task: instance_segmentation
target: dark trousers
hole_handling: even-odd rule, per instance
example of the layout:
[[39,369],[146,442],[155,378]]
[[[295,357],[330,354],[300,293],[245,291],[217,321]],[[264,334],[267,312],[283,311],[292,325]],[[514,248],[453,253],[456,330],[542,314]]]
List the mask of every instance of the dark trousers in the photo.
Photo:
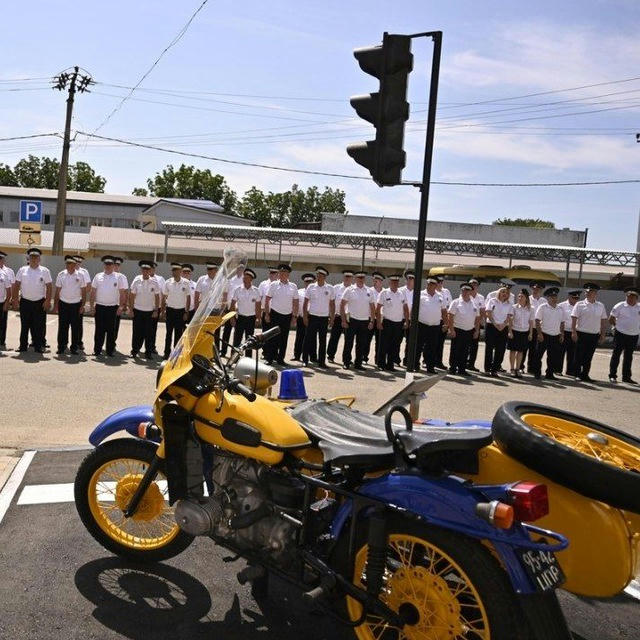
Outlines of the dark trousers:
[[616,376],[621,353],[623,354],[622,375],[623,379],[630,379],[632,372],[632,365],[633,353],[638,341],[638,335],[630,335],[624,334],[616,330],[614,336],[614,346],[610,362],[610,376]]
[[136,354],[141,351],[144,343],[146,355],[151,355],[152,351],[152,340],[153,322],[152,311],[144,311],[133,309],[132,334],[132,353]]
[[500,370],[504,356],[508,332],[508,327],[504,327],[502,330],[498,330],[493,324],[487,323],[485,329],[485,345],[484,368],[485,372],[496,372]]
[[8,318],[8,311],[9,310],[5,311],[1,310],[4,303],[0,303],[0,344],[6,344],[6,337]]
[[345,331],[345,337],[342,358],[343,364],[350,365],[352,361],[352,352],[355,340],[355,365],[361,365],[365,355],[367,340],[368,320],[359,320],[351,318]]
[[80,343],[80,329],[82,317],[80,313],[81,303],[67,303],[60,300],[58,306],[58,327],[57,342],[58,350],[63,350],[67,347],[69,335],[69,329],[71,329],[71,350],[77,350]]
[[[443,356],[444,346],[447,333],[442,331],[439,334],[438,338],[437,365],[443,365]],[[452,365],[455,366],[453,363],[452,361]],[[441,322],[441,327],[443,324]],[[453,347],[450,348],[453,350]],[[450,361],[451,363],[451,356]]]
[[[306,363],[317,354],[318,364],[324,365],[326,357],[326,343],[328,327],[328,317],[316,316],[308,313],[308,325],[306,329],[302,352],[302,360]],[[340,321],[338,317],[333,324]]]
[[272,344],[274,346],[270,350],[268,356],[265,356],[267,360],[275,360],[278,362],[283,362],[285,357],[291,323],[292,314],[281,314],[275,311],[271,310],[269,328],[276,326],[280,326],[280,334],[275,338],[267,342],[266,345]]
[[298,316],[296,323],[296,332],[294,346],[294,359],[299,360],[301,359],[302,353],[306,330],[303,320],[303,316]]
[[[562,359],[563,363],[566,358],[566,374],[575,377],[575,344],[571,337],[571,331],[564,331],[564,337]],[[562,372],[562,366],[560,370]]]
[[[247,338],[254,335],[256,319],[256,315],[246,316],[238,315],[236,319],[235,330],[233,338],[233,346],[237,347]],[[246,354],[251,358],[252,350],[248,350]]]
[[[226,356],[227,348],[230,343],[231,345],[231,337],[232,325],[228,320],[225,324],[222,330],[222,343],[220,348],[222,356]],[[226,309],[225,313],[228,311]]]
[[95,304],[95,323],[94,346],[94,353],[98,356],[101,352],[106,339],[106,351],[108,355],[112,355],[116,348],[115,331],[118,305],[110,305],[108,306]]
[[530,346],[530,352],[535,350],[535,355],[532,362],[532,372],[537,376],[541,375],[542,363],[543,357],[546,351],[547,359],[546,375],[551,375],[561,371],[562,365],[562,345],[559,335],[551,335],[543,333],[543,338],[542,342],[536,341],[535,346]]
[[432,371],[438,363],[437,361],[439,340],[439,334],[442,333],[441,325],[427,325],[419,322],[418,329],[418,354],[421,354],[424,362],[428,370]]
[[[371,343],[374,342],[374,362],[378,362],[380,348],[380,344],[381,330],[375,327],[368,331],[368,341],[366,349],[366,355],[365,359],[369,359],[368,358],[371,348]],[[398,358],[399,361],[399,355]]]
[[115,340],[117,341],[120,326],[121,316],[117,315],[116,317],[115,324]]
[[[165,311],[166,315],[165,323],[166,325],[166,331],[164,351],[164,357],[168,358],[172,349],[177,343],[185,329],[185,324],[184,315],[186,312],[184,308],[176,308],[166,307]],[[172,336],[173,338],[173,345],[172,342]]]
[[187,323],[190,323],[193,318],[195,314],[196,309],[193,309],[188,312],[188,318]]
[[462,373],[466,372],[466,364],[468,360],[469,350],[473,337],[474,329],[464,330],[455,328],[456,335],[451,342],[451,348],[453,356],[453,361],[452,368],[454,372]]
[[472,339],[469,350],[469,355],[468,364],[469,368],[474,368],[476,364],[479,342],[479,334],[478,337]]
[[391,369],[398,358],[403,337],[403,321],[392,321],[387,319],[383,319],[383,326],[381,332],[380,348],[377,363],[379,367]]
[[26,350],[28,346],[29,332],[31,335],[31,340],[35,349],[44,349],[45,342],[44,335],[44,328],[46,325],[46,313],[43,308],[44,298],[33,302],[21,297],[19,305],[21,328],[19,349]]
[[338,343],[340,338],[343,334],[343,329],[341,323],[341,319],[339,314],[336,314],[335,319],[330,332],[330,336],[327,348],[327,357],[332,360],[334,359],[337,352]]
[[79,329],[78,327],[79,335],[79,339],[78,344],[81,349],[84,349],[83,338],[83,337],[84,315],[79,315]]
[[152,328],[151,331],[150,343],[149,345],[151,349],[151,353],[157,353],[156,343],[158,323],[159,323],[159,317],[157,316],[151,319]]
[[577,342],[575,347],[574,362],[575,375],[578,377],[585,377],[589,375],[592,359],[598,344],[599,337],[599,333],[593,334],[577,331]]

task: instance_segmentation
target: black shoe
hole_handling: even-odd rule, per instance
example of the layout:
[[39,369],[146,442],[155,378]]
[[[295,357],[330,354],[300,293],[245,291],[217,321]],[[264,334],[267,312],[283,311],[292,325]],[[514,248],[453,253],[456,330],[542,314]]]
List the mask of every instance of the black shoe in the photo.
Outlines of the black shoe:
[[100,351],[94,351],[92,355],[96,357],[98,357],[102,356],[102,352]]
[[0,349],[5,350],[7,349],[6,343],[0,343]]
[[78,355],[78,349],[72,348],[70,350],[70,354],[73,355]]
[[280,366],[287,366],[287,363],[283,360],[277,360],[276,363],[277,364]]
[[541,374],[536,374],[538,373],[534,374],[534,378],[537,380],[540,380],[541,378]]
[[343,369],[347,370],[350,369],[351,365],[351,363],[343,363],[342,365]]
[[66,349],[57,349],[56,352],[57,355],[63,355],[65,353]]
[[498,372],[503,373],[507,372],[506,371],[501,365],[498,369]]
[[45,352],[45,348],[36,348],[33,350],[37,353],[44,354]]
[[130,353],[130,357],[133,358],[137,358],[138,356],[138,352],[134,351],[131,351]]
[[617,383],[617,376],[615,375],[609,375],[609,377],[608,378],[611,383]]
[[21,347],[17,349],[16,348],[16,352],[26,352],[27,350],[26,346],[25,348]]
[[437,373],[433,367],[427,367],[427,372],[431,374],[435,374]]
[[478,368],[474,366],[469,366],[468,369],[469,371],[478,372],[480,371],[479,368]]
[[327,369],[329,368],[327,364],[325,363],[318,363],[318,365],[317,366],[322,369]]
[[385,370],[390,372],[394,372],[398,370],[392,365],[385,367]]
[[292,361],[296,361],[297,362],[301,361],[301,358],[297,356],[294,355],[293,359],[292,357]]
[[499,370],[497,371],[491,371],[489,375],[494,378],[499,378]]
[[472,375],[469,371],[465,370],[460,370],[458,374],[466,377],[471,377]]
[[106,352],[106,356],[109,357],[114,357],[114,352]]
[[353,365],[354,370],[365,370],[361,363],[357,363]]
[[[448,368],[445,369],[449,372],[447,373],[455,374],[456,372],[456,368],[452,367]],[[443,367],[438,367],[441,368]]]
[[332,357],[327,357],[328,361],[331,363],[335,363],[334,358]]
[[626,377],[622,379],[623,382],[628,384],[637,385],[638,383],[630,377],[628,378],[626,378]]
[[84,348],[84,343],[82,342],[80,343],[79,344],[79,349],[84,351],[85,347]]
[[555,375],[551,373],[552,374],[546,374],[545,377],[546,380],[558,380],[558,379]]
[[265,358],[265,363],[270,366],[272,366],[273,362],[272,360],[266,359]]
[[148,360],[153,360],[154,358],[154,356],[152,352],[148,352],[145,354],[145,358]]
[[594,382],[594,380],[588,375],[581,375],[583,376],[579,376],[579,379],[584,382]]

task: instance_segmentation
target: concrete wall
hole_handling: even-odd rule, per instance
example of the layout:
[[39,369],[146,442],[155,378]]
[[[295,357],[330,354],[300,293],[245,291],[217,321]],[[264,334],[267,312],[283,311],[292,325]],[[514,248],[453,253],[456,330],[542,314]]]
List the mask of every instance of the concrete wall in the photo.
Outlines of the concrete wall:
[[[432,238],[453,239],[565,246],[584,247],[586,231],[563,229],[537,229],[525,227],[513,227],[497,225],[462,223],[439,221],[427,221],[426,237]],[[386,233],[390,235],[417,236],[418,221],[414,219],[390,218],[371,216],[333,214],[325,213],[322,217],[322,230],[365,234]]]

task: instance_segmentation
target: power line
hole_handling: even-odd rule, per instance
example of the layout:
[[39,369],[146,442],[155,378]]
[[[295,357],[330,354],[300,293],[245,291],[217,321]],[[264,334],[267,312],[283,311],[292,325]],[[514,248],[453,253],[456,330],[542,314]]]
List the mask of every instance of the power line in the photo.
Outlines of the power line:
[[160,54],[129,92],[121,101],[94,130],[94,133],[101,129],[122,107],[127,100],[132,96],[135,91],[153,70],[167,52],[180,41],[187,31],[195,18],[208,2],[208,0],[203,0],[202,2],[191,16],[187,22],[169,44],[164,48]]
[[[245,166],[295,173],[362,180],[370,180],[369,177],[350,174],[333,173],[262,164],[228,159],[165,148],[153,145],[139,143],[119,138],[104,136],[78,131],[77,134],[91,138],[121,143],[130,146],[154,150],[172,154],[209,160],[229,164]],[[603,185],[640,183],[640,179],[622,180],[579,181],[559,183],[483,183],[440,181],[433,181],[431,184],[461,186],[510,187],[536,187],[569,186]]]
[[35,134],[19,136],[7,137],[0,138],[0,141],[7,141],[27,139],[43,137],[49,137],[53,136],[56,137],[60,137],[60,133],[55,132],[51,133]]

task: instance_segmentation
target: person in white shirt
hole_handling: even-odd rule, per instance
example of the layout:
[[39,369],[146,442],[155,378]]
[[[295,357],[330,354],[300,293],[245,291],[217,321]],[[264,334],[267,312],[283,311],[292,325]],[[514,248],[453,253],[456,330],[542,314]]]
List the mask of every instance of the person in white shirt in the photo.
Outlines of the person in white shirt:
[[182,277],[187,280],[190,292],[190,308],[188,313],[187,324],[191,321],[195,313],[195,300],[196,282],[192,280],[192,276],[194,269],[193,265],[189,263],[184,263],[182,266]]
[[[374,342],[374,362],[378,363],[378,358],[380,346],[380,339],[381,331],[375,324],[372,330],[368,332],[368,340],[366,348],[366,355],[363,362],[368,363],[372,340]],[[375,271],[372,274],[372,285],[371,289],[373,294],[373,299],[377,300],[379,295],[384,288],[383,285],[385,277],[381,272]]]
[[278,266],[279,272],[279,279],[270,285],[265,301],[265,321],[268,328],[280,326],[280,335],[267,342],[263,351],[266,362],[271,365],[274,360],[280,365],[284,367],[288,338],[290,329],[294,326],[297,319],[299,302],[298,289],[296,285],[288,280],[292,269],[290,265],[283,263]]
[[129,306],[133,312],[132,342],[131,357],[136,358],[144,345],[146,359],[153,359],[152,347],[153,331],[153,320],[159,315],[162,293],[159,283],[152,275],[153,261],[149,260],[141,260],[138,264],[141,270],[141,274],[135,277],[132,282],[129,294]]
[[316,266],[316,282],[309,285],[306,290],[303,306],[303,318],[306,328],[305,338],[302,355],[304,365],[307,366],[313,354],[317,353],[318,368],[326,369],[326,348],[327,330],[334,325],[335,311],[335,294],[334,287],[326,282],[328,271],[324,266]]
[[[13,270],[5,264],[6,254],[0,250],[0,274],[4,283],[5,289],[4,300],[2,305],[0,305],[0,349],[6,349],[6,336],[8,320],[8,312],[12,305],[12,292],[15,281],[15,274]],[[0,296],[3,294],[0,291]]]
[[207,273],[198,279],[196,285],[194,303],[194,310],[197,310],[202,300],[207,297],[207,296],[214,286],[216,276],[220,267],[214,259],[210,259],[206,261],[205,265]]
[[[119,256],[114,256],[114,272],[118,274],[122,284],[128,293],[129,285],[126,275],[120,272],[121,266],[125,260]],[[125,307],[120,315],[116,315],[115,330],[115,339],[117,343],[119,333],[120,323],[122,315],[126,315],[128,311],[128,307]],[[127,305],[128,301],[128,295],[126,295],[125,298]]]
[[[157,330],[159,322],[159,318],[160,314],[158,312],[152,319],[152,335],[151,342],[152,352],[155,356],[158,354],[156,346],[157,334]],[[160,292],[164,291],[166,280],[164,277],[156,273],[157,264],[155,261],[151,261],[152,268],[151,269],[151,277],[155,278],[158,284]]]
[[518,294],[516,303],[513,307],[513,312],[508,334],[508,340],[507,347],[509,351],[510,371],[511,376],[519,378],[522,377],[521,370],[524,354],[533,338],[533,331],[535,320],[535,311],[531,308],[529,290],[524,287]]
[[101,258],[104,265],[104,271],[95,275],[91,285],[90,300],[91,313],[95,315],[94,350],[94,356],[101,356],[106,337],[106,353],[108,357],[114,357],[116,345],[115,336],[115,325],[117,316],[121,314],[127,305],[127,289],[124,282],[114,270],[114,256],[106,255]]
[[[529,286],[531,287],[530,304],[534,314],[539,306],[546,301],[543,295],[544,287],[544,283],[537,281],[532,281]],[[525,361],[528,374],[529,373],[534,373],[533,366],[536,356],[536,342],[532,342],[530,345],[528,344],[523,356],[521,364],[521,369],[525,369]]]
[[389,371],[395,371],[394,363],[397,361],[403,336],[403,330],[407,327],[408,315],[408,308],[406,302],[406,292],[400,291],[399,286],[400,275],[390,275],[388,279],[390,284],[389,288],[383,290],[378,294],[375,312],[378,330],[381,330],[380,347],[377,363],[378,368]]
[[477,306],[471,301],[470,294],[472,287],[469,283],[461,283],[460,288],[461,292],[460,296],[451,302],[448,308],[448,328],[449,334],[452,339],[451,349],[453,350],[453,366],[449,369],[450,373],[466,376],[472,375],[466,369],[471,341],[479,332],[479,323],[480,315]]
[[626,300],[615,305],[611,311],[609,319],[610,324],[615,328],[614,339],[614,346],[610,362],[609,381],[617,382],[617,371],[621,354],[623,354],[622,375],[623,382],[630,384],[638,384],[632,378],[632,367],[633,353],[638,341],[640,330],[640,307],[638,303],[639,287],[631,286],[624,289]]
[[[243,284],[243,275],[246,265],[240,264],[236,269],[235,274],[228,279],[226,290],[224,294],[225,308],[229,310],[233,293],[237,288]],[[231,332],[233,327],[231,323],[227,321],[222,330],[222,336],[221,355],[226,357],[227,348],[231,343]]]
[[87,287],[85,277],[78,270],[74,256],[66,255],[65,260],[66,269],[60,272],[57,276],[55,286],[54,305],[53,312],[58,314],[57,355],[65,354],[69,337],[69,329],[71,329],[71,337],[70,354],[77,355],[80,343],[80,330],[82,315],[86,299]]
[[427,277],[425,290],[421,291],[418,319],[418,354],[422,354],[424,364],[428,373],[436,373],[435,369],[437,365],[438,349],[440,333],[444,330],[446,331],[447,309],[441,294],[437,292],[438,281],[433,277]]
[[[472,278],[467,282],[472,286],[471,299],[478,308],[480,315],[480,327],[483,327],[485,319],[485,309],[486,305],[484,296],[478,292],[479,282],[476,278]],[[478,372],[479,370],[476,366],[476,362],[479,343],[479,334],[478,338],[474,338],[471,343],[467,368],[468,370]]]
[[[581,294],[581,290],[572,290],[567,293],[567,299],[557,305],[563,310],[564,316],[564,337],[563,344],[562,365],[566,359],[566,367],[565,372],[567,376],[575,377],[576,375],[574,367],[575,363],[575,344],[572,338],[572,321],[571,314],[575,305],[579,300]],[[564,367],[561,367],[560,374]]]
[[164,352],[164,359],[168,359],[171,353],[172,347],[176,345],[183,333],[185,328],[191,303],[191,292],[189,284],[182,276],[183,264],[175,262],[171,264],[172,277],[165,282],[164,288],[161,292],[161,314],[165,319],[166,330]]
[[327,358],[329,362],[334,363],[334,359],[337,351],[339,340],[344,333],[340,319],[340,310],[342,298],[346,289],[352,285],[354,272],[351,270],[347,269],[342,271],[343,276],[342,283],[333,286],[334,293],[335,311],[338,318],[332,323],[331,328],[330,336],[327,348]]
[[506,287],[509,292],[509,302],[513,305],[515,302],[515,294],[511,293],[512,287],[516,285],[515,282],[507,278],[504,278],[499,280],[500,286],[498,289],[494,290],[487,294],[485,301],[488,305],[489,300],[496,297],[501,288],[505,288]]
[[[261,297],[258,287],[253,285],[256,275],[254,271],[249,268],[245,268],[243,274],[243,281],[241,285],[235,288],[231,295],[230,311],[237,311],[237,317],[231,321],[235,328],[233,342],[233,346],[237,347],[247,338],[254,335],[255,328],[260,325],[261,311]],[[253,352],[249,350],[247,354],[250,358]]]
[[498,377],[502,366],[509,330],[513,314],[513,306],[509,301],[510,291],[504,286],[498,292],[497,296],[487,301],[486,308],[485,345],[484,368],[485,373],[492,377]]
[[[90,292],[92,279],[88,270],[82,266],[84,261],[84,257],[78,254],[72,256],[76,262],[77,266],[77,271],[84,277],[86,286],[87,294]],[[84,350],[83,336],[84,318],[84,313],[85,309],[83,309],[83,314],[80,315],[79,342],[79,349]]]
[[29,264],[20,268],[17,273],[12,298],[16,302],[19,298],[19,304],[21,328],[18,352],[26,352],[28,345],[28,337],[30,331],[34,350],[39,353],[44,353],[45,347],[44,329],[46,322],[46,313],[50,306],[52,290],[52,279],[49,269],[40,265],[41,251],[37,248],[32,248],[27,251]]
[[[411,317],[413,301],[415,280],[415,273],[413,269],[408,269],[404,271],[403,275],[405,279],[405,285],[404,285],[398,289],[403,293],[408,312],[408,317]],[[408,334],[408,327],[403,330],[403,338],[405,341],[405,346],[403,354],[402,363],[405,367],[407,364]],[[399,354],[394,364],[400,365],[401,362]]]
[[562,344],[564,339],[564,311],[557,303],[559,287],[549,287],[544,292],[546,302],[539,305],[535,313],[535,320],[537,337],[536,342],[536,353],[533,363],[533,372],[536,379],[541,379],[542,359],[546,351],[547,357],[547,365],[545,379],[552,380],[557,380],[554,374],[561,371]]
[[356,283],[345,290],[340,305],[340,311],[342,326],[345,331],[345,339],[342,357],[344,369],[349,369],[352,362],[352,352],[355,339],[355,357],[354,370],[364,370],[362,364],[365,354],[367,335],[367,331],[373,327],[375,314],[375,306],[371,289],[365,285],[365,279],[367,274],[363,271],[359,271],[354,274]]
[[[316,280],[316,276],[312,273],[304,273],[301,278],[304,284],[298,291],[298,312],[296,320],[296,332],[294,344],[294,351],[292,360],[297,361],[302,361],[302,354],[306,331],[306,326],[304,322],[304,303],[307,287]],[[316,354],[311,352],[310,356],[312,361],[317,359]]]
[[[449,308],[453,299],[450,290],[444,286],[445,277],[439,274],[436,278],[438,282],[437,291],[442,297],[447,310]],[[438,343],[437,363],[436,366],[443,369],[448,368],[444,365],[443,356],[445,343],[447,335],[447,331],[442,331],[439,336]],[[453,348],[451,347],[450,355],[452,356],[453,352]],[[452,366],[453,362],[450,357]],[[448,323],[444,323],[446,327]]]
[[604,304],[597,300],[597,293],[600,288],[597,284],[587,282],[584,286],[586,299],[576,303],[572,311],[572,339],[576,344],[574,365],[576,379],[587,382],[593,381],[589,376],[592,359],[598,344],[603,342],[605,337],[608,318]]

